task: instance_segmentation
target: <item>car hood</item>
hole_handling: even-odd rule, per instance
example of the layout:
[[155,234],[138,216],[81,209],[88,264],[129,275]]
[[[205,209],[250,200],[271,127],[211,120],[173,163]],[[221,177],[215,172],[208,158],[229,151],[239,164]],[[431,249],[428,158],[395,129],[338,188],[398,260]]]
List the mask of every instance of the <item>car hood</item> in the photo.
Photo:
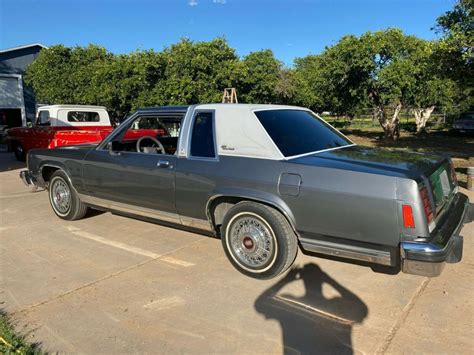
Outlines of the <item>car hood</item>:
[[443,155],[423,153],[408,151],[382,149],[359,146],[351,146],[333,150],[309,155],[291,160],[294,163],[320,166],[378,174],[414,178],[420,177],[422,175],[428,176],[432,172],[441,164],[448,161],[448,157]]

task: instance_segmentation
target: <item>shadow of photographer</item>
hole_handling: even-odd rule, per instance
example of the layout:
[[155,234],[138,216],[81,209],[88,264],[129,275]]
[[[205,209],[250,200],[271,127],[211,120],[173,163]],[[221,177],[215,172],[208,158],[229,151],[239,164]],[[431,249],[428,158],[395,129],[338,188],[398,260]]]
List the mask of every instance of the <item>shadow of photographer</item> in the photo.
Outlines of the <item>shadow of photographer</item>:
[[[363,301],[324,272],[315,264],[309,263],[301,267],[295,267],[283,278],[260,295],[255,303],[255,309],[269,319],[274,319],[279,321],[282,331],[282,339],[285,354],[300,353],[328,353],[353,354],[351,335],[354,324],[360,323],[365,319],[369,310]],[[299,280],[303,282],[304,288],[304,296],[296,297],[290,294],[280,293],[287,285]],[[328,298],[323,295],[323,284],[331,286],[339,295]]]

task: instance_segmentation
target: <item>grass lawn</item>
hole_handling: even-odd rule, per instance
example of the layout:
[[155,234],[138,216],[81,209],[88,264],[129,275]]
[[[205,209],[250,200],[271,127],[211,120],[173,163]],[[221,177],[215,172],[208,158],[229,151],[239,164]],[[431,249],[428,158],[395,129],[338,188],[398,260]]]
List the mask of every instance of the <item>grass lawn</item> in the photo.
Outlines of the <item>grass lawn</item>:
[[366,146],[377,147],[381,147],[393,149],[404,149],[422,152],[436,152],[449,154],[453,160],[456,170],[458,179],[461,186],[466,187],[466,167],[474,167],[474,135],[454,135],[446,130],[433,130],[429,133],[423,136],[418,136],[413,133],[402,130],[400,138],[396,141],[391,141],[383,139],[383,131],[380,127],[352,128],[348,127],[340,130],[357,144]]
[[31,344],[27,342],[24,335],[20,335],[14,332],[14,328],[10,320],[6,314],[0,311],[0,354],[44,354],[40,349],[37,344]]

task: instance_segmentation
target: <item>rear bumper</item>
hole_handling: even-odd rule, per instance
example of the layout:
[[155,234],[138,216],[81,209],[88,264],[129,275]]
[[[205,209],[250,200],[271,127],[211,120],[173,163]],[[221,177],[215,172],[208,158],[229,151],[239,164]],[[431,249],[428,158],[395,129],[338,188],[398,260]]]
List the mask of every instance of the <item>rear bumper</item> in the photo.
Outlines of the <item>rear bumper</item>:
[[451,209],[447,218],[434,237],[428,242],[402,242],[400,246],[401,264],[402,272],[412,274],[432,277],[440,275],[446,263],[456,263],[462,260],[463,241],[463,237],[459,234],[464,224],[473,220],[474,210],[474,205],[469,203],[468,197],[463,194],[458,193],[453,202],[454,204]]

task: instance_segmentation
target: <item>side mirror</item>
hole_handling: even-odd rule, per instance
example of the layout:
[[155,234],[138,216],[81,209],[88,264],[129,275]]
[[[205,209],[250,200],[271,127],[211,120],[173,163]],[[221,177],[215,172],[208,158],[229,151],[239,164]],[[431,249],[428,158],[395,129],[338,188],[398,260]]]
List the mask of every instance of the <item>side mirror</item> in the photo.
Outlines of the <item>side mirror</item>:
[[32,128],[33,126],[32,122],[28,121],[26,124],[27,129],[28,128]]
[[118,141],[112,141],[107,144],[107,147],[111,155],[120,155],[122,147],[122,144]]

